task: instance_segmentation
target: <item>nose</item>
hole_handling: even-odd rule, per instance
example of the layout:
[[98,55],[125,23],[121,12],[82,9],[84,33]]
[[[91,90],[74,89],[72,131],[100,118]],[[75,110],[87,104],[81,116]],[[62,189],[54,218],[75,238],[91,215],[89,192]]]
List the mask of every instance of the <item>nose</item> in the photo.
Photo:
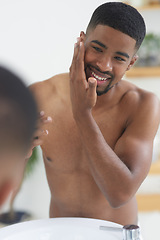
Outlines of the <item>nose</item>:
[[97,65],[101,72],[103,72],[112,71],[113,67],[112,66],[112,62],[110,57],[108,56],[104,56],[102,57],[97,61]]

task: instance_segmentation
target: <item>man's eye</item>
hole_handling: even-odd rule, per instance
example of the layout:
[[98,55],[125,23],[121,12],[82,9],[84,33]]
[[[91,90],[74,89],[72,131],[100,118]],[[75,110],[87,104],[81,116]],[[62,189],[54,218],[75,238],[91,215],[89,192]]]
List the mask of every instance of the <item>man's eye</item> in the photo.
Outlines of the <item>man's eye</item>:
[[98,47],[93,46],[93,50],[94,49],[98,52],[103,52],[102,49],[101,49]]
[[116,60],[120,61],[124,61],[126,60],[120,57],[115,57]]

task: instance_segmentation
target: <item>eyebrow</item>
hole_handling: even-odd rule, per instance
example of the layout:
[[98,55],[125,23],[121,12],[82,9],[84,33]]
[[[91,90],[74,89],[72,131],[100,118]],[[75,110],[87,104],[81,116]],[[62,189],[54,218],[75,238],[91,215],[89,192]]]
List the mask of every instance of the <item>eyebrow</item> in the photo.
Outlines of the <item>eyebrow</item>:
[[129,58],[129,55],[128,54],[124,52],[118,52],[120,51],[116,52],[116,54],[124,56],[124,57]]
[[[107,49],[107,46],[100,42],[101,41],[95,40],[90,41],[93,43],[99,44],[98,45],[105,49]],[[127,53],[118,51],[117,50],[116,54],[123,56],[127,58],[129,58],[129,55]]]
[[95,43],[104,48],[107,49],[107,46],[97,40],[94,40],[90,42]]

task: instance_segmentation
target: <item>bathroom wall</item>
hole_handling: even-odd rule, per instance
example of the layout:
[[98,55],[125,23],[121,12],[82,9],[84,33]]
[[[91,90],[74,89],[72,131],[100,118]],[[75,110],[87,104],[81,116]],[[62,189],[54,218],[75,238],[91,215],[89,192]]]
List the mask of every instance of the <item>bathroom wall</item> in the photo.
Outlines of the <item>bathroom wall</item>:
[[[81,30],[85,30],[88,22],[93,11],[96,7],[104,2],[99,0],[86,1],[86,0],[77,1],[73,0],[63,0],[59,1],[53,0],[0,0],[0,63],[11,68],[23,77],[28,85],[37,81],[41,81],[54,75],[68,71],[72,58],[74,44]],[[40,153],[40,159],[36,169],[33,175],[25,181],[15,203],[15,208],[30,211],[33,215],[34,218],[41,218],[48,217],[49,200],[50,196],[46,180],[44,168]],[[4,210],[7,210],[9,204],[5,204]]]
[[98,0],[88,1],[83,0],[79,1],[69,0],[68,1],[64,0],[59,1],[53,0],[0,0],[0,7],[0,63],[6,63],[22,74],[28,83],[32,83],[36,81],[40,81],[62,72],[67,72],[71,62],[73,50],[73,46],[81,30],[85,30],[87,24],[94,9],[105,1]]
[[[53,0],[0,0],[0,64],[6,65],[13,69],[23,77],[27,84],[29,84],[49,78],[53,75],[68,71],[72,58],[74,43],[81,30],[85,31],[87,24],[94,9],[105,1],[95,0],[89,1],[83,0],[79,1],[73,0],[63,0],[59,1]],[[42,158],[40,153],[40,159],[34,174],[25,181],[15,203],[15,208],[20,209],[27,210],[33,214],[34,218],[43,218],[48,217],[48,212],[50,195],[46,179]],[[128,79],[131,81],[141,87],[154,92],[160,97],[160,78],[144,78],[142,79]],[[155,17],[158,18],[158,13],[145,13],[148,29],[160,32],[158,26],[155,22]],[[7,209],[7,204],[4,208]]]

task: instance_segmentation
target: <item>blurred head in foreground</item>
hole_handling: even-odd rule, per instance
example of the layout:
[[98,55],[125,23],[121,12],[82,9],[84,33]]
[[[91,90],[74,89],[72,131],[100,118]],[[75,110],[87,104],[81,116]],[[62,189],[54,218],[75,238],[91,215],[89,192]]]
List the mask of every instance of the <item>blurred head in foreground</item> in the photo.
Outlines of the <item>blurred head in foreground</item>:
[[[13,73],[2,67],[0,67],[0,200],[3,196],[4,191],[7,191],[7,186],[3,189],[6,184],[8,180],[6,179],[12,178],[19,166],[23,166],[21,165],[24,164],[25,157],[31,145],[32,140],[34,132],[36,127],[37,117],[37,109],[35,101],[32,95],[29,90],[21,80],[20,78]],[[1,205],[1,199],[0,202]]]

